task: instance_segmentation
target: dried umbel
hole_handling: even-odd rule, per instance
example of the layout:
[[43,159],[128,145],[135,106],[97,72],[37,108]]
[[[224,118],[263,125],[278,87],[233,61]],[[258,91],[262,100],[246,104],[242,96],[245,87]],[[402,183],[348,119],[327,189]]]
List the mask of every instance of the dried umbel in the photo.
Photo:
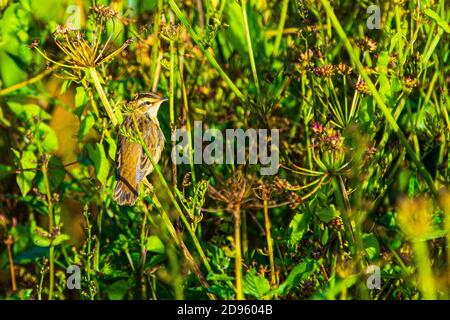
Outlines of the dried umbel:
[[356,89],[359,93],[367,96],[371,94],[370,88],[368,86],[363,80],[358,80],[354,85],[355,91]]
[[311,140],[311,144],[313,149],[313,157],[316,163],[324,172],[334,172],[339,170],[344,166],[345,156],[345,150],[344,139],[339,131],[338,131],[331,126],[328,128],[319,123],[315,122],[311,126],[313,136]]
[[335,74],[335,66],[333,65],[324,65],[326,66],[318,67],[314,68],[314,72],[316,76],[324,78],[328,78]]
[[344,63],[341,63],[336,66],[336,71],[340,74],[346,76],[348,76],[352,74],[353,68],[348,65]]
[[97,6],[92,6],[91,9],[94,13],[96,13],[98,18],[102,18],[101,17],[108,19],[111,19],[117,16],[117,12],[116,12],[109,7],[104,5],[95,5]]
[[93,68],[110,61],[122,52],[125,48],[129,46],[133,39],[126,40],[123,44],[117,47],[113,45],[120,33],[111,32],[108,36],[106,28],[106,22],[111,19],[117,16],[117,13],[108,7],[104,6],[95,6],[91,8],[95,18],[93,22],[94,28],[86,33],[74,28],[66,27],[59,24],[53,34],[55,43],[65,55],[64,62],[57,62],[50,58],[35,45],[33,47],[48,61],[63,68],[74,69]]
[[356,40],[356,45],[364,51],[371,53],[376,51],[377,47],[377,42],[372,39],[368,37],[363,38],[365,39],[360,40]]

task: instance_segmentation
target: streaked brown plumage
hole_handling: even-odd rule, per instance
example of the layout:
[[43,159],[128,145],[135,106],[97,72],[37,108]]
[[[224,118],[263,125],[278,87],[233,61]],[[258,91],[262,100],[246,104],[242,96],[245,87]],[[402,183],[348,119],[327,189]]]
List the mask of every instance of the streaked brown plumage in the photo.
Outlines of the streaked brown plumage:
[[[121,134],[119,135],[116,159],[117,174],[116,172],[117,185],[115,189],[113,199],[120,205],[133,205],[136,201],[139,194],[139,187],[142,180],[153,171],[152,163],[139,143],[132,141]],[[160,104],[166,100],[153,93],[138,94],[133,102],[135,105],[134,115],[140,132],[147,147],[156,163],[160,160],[161,154],[163,150],[165,140],[157,118],[157,114]],[[126,128],[135,131],[135,126],[131,115],[124,120],[122,125]]]

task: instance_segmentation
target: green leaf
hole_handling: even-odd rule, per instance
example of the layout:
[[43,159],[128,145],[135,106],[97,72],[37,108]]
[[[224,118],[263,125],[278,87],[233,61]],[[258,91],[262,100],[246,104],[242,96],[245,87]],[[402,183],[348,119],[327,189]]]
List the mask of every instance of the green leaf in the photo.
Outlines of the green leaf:
[[38,226],[37,226],[35,221],[32,221],[31,226],[31,236],[33,243],[37,246],[42,247],[46,247],[50,246],[51,241],[50,238],[50,234],[44,229]]
[[418,180],[416,174],[415,174],[411,176],[408,183],[408,197],[412,198],[416,196],[420,191],[419,181]]
[[22,104],[14,102],[8,102],[7,104],[9,108],[13,113],[13,114],[21,120],[25,122],[30,120],[34,117],[39,116],[41,120],[48,120],[52,117],[39,106],[35,104]]
[[60,92],[61,95],[65,94],[72,81],[73,80],[64,80],[61,85]]
[[83,112],[88,100],[88,97],[85,90],[82,86],[78,86],[76,89],[75,100],[76,114],[77,114],[79,118]]
[[403,90],[403,85],[402,83],[397,76],[392,76],[391,79],[391,96],[395,96],[395,94]]
[[271,294],[285,295],[289,293],[291,289],[298,285],[302,280],[306,280],[308,278],[314,273],[317,268],[316,261],[309,259],[307,259],[292,269],[285,281],[275,290],[272,291]]
[[335,218],[340,216],[340,214],[338,210],[336,210],[335,206],[332,204],[331,203],[330,207],[322,209],[316,212],[316,213],[321,221],[325,223],[329,223],[330,222]]
[[147,238],[146,247],[147,251],[163,254],[165,253],[165,247],[162,241],[156,236],[151,236]]
[[78,141],[82,141],[86,136],[89,132],[92,127],[93,127],[95,123],[95,119],[94,115],[90,112],[85,115],[82,121],[81,120],[80,128],[78,136]]
[[[17,175],[16,180],[20,190],[23,196],[26,196],[30,190],[32,185],[32,182],[36,175],[37,159],[33,152],[29,151],[23,151],[20,157],[20,162],[19,160],[21,172]],[[16,156],[18,156],[18,151],[13,150]],[[25,169],[34,169],[32,170],[23,170]]]
[[377,66],[383,73],[387,73],[387,68],[390,62],[390,56],[388,51],[383,51],[379,54],[377,62]]
[[424,14],[425,14],[430,18],[436,22],[445,32],[450,33],[450,28],[449,24],[434,11],[432,9],[426,8],[428,9],[423,10]]
[[226,285],[214,284],[212,284],[208,289],[208,291],[216,295],[221,299],[228,300],[233,299],[235,295],[235,293],[233,289]]
[[113,137],[109,137],[105,139],[107,142],[109,146],[108,151],[108,155],[110,158],[110,159],[114,161],[116,156],[116,151],[117,147],[115,139],[111,138]]
[[329,237],[329,231],[328,227],[325,226],[325,229],[322,235],[322,237],[321,241],[322,245],[326,245],[328,241]]
[[53,240],[53,245],[55,245],[55,246],[60,244],[65,241],[70,239],[70,236],[66,234],[60,234],[56,236]]
[[380,248],[379,243],[377,239],[374,234],[363,234],[363,246],[369,260],[373,260],[378,258],[380,253]]
[[106,289],[108,296],[110,300],[123,300],[128,292],[132,285],[129,281],[125,280],[118,280],[111,285]]
[[257,276],[255,271],[257,270],[253,269],[245,275],[244,280],[243,286],[244,288],[244,292],[246,295],[250,295],[258,299],[261,299],[270,289],[270,285],[268,280],[262,275]]
[[41,147],[42,145],[43,151],[44,151],[48,153],[52,153],[56,151],[58,149],[59,145],[57,136],[54,130],[48,125],[46,123],[40,122],[38,125],[38,127],[40,138],[42,142]]
[[96,173],[97,178],[102,185],[106,185],[106,182],[110,168],[110,165],[105,153],[103,145],[99,143],[96,143],[95,150],[90,143],[87,147],[89,158],[93,161]]
[[233,281],[234,279],[233,277],[226,274],[222,274],[210,273],[207,276],[207,280],[210,281],[214,282],[219,281]]
[[447,230],[434,230],[430,232],[429,231],[426,235],[416,240],[421,241],[427,241],[436,239],[441,238],[446,236],[448,232]]
[[310,210],[307,210],[304,214],[297,213],[294,217],[290,223],[289,228],[289,234],[288,243],[289,247],[293,248],[300,243],[304,235],[308,230],[312,218],[312,214]]

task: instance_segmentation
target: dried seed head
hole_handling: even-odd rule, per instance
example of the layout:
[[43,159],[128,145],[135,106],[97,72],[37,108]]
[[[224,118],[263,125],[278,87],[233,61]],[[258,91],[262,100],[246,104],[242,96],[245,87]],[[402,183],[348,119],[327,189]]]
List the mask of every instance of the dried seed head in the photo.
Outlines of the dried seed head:
[[292,209],[294,209],[298,207],[302,202],[303,201],[301,196],[298,194],[294,192],[291,192],[289,198],[289,203],[290,201],[289,207]]
[[411,89],[418,87],[419,81],[418,83],[418,79],[407,76],[405,79],[405,84],[406,88]]
[[117,16],[117,12],[112,9],[108,6],[102,5],[94,5],[96,6],[92,6],[90,9],[94,12],[100,17],[102,17],[107,19],[111,19]]
[[291,186],[291,184],[286,180],[277,176],[274,181],[274,186],[281,192],[285,191],[285,190],[290,188]]
[[360,93],[364,95],[370,95],[371,93],[371,92],[369,88],[366,83],[365,83],[362,79],[354,84],[354,88]]
[[317,122],[313,122],[311,126],[312,131],[316,134],[319,135],[323,132],[324,128],[322,124]]
[[314,52],[310,49],[309,49],[305,52],[300,53],[299,61],[302,62],[304,62],[311,61],[311,60],[314,56]]
[[326,66],[318,67],[314,68],[314,72],[316,76],[320,77],[327,78],[331,77],[335,72],[335,66],[333,65],[324,65]]
[[31,42],[31,44],[27,46],[28,48],[32,49],[36,48],[39,44],[39,40],[35,39]]
[[368,37],[363,38],[365,39],[360,40],[356,40],[356,45],[364,51],[371,53],[377,50],[377,42],[374,40]]
[[336,69],[339,74],[347,76],[352,74],[353,68],[348,65],[344,63],[340,63],[340,64],[336,66]]

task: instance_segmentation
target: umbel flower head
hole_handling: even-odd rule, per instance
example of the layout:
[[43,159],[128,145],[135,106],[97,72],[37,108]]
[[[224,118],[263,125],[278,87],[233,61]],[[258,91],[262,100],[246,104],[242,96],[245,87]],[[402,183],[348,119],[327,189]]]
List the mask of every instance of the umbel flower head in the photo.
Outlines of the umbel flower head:
[[313,134],[311,141],[313,152],[313,157],[315,161],[322,170],[328,172],[332,172],[339,171],[345,165],[345,150],[344,137],[336,129],[331,126],[327,127],[314,121],[311,126]]
[[408,238],[412,240],[423,240],[432,230],[432,225],[433,203],[428,197],[422,197],[424,198],[409,199],[407,198],[400,201],[397,207],[398,221],[400,227]]
[[106,22],[116,17],[117,13],[108,7],[104,6],[94,6],[90,8],[93,15],[93,29],[89,30],[85,33],[77,29],[58,25],[53,35],[56,44],[65,55],[64,62],[57,62],[50,58],[37,47],[34,46],[39,53],[43,55],[46,60],[61,67],[72,69],[94,68],[111,60],[119,54],[127,47],[129,46],[133,39],[126,40],[121,46],[117,47],[113,45],[120,34],[112,32],[108,35],[106,29]]

